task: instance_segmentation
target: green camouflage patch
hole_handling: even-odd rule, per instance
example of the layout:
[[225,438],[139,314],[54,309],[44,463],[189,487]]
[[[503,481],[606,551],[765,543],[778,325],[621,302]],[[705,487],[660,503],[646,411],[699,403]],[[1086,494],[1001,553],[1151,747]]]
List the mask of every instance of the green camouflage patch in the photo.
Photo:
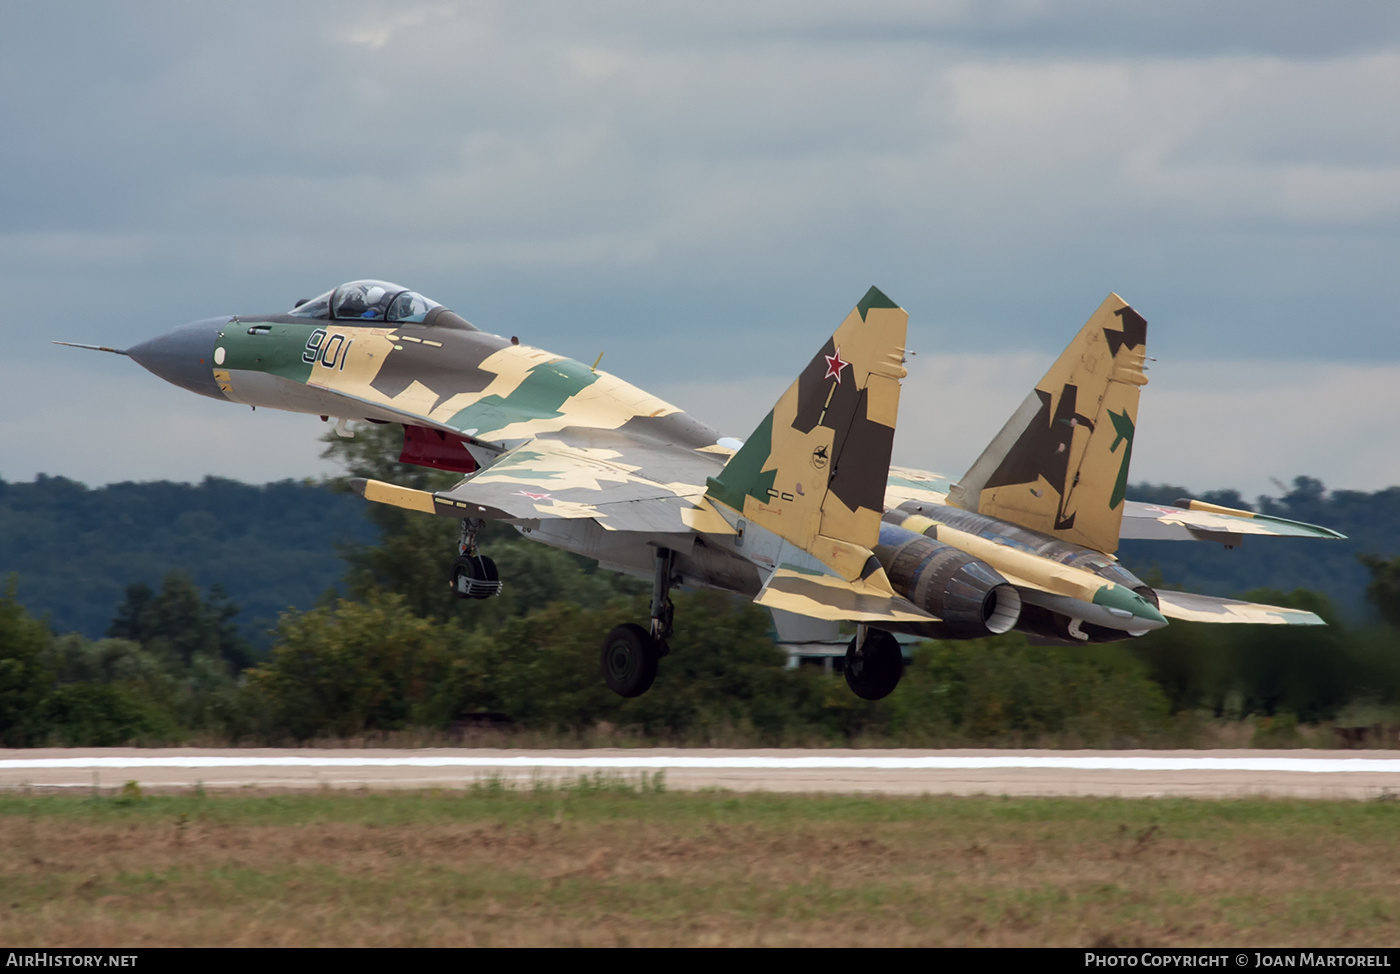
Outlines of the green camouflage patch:
[[561,408],[566,401],[597,381],[599,375],[580,363],[567,358],[536,365],[528,371],[518,386],[504,397],[493,394],[485,397],[457,412],[447,422],[457,429],[498,430],[515,423],[541,419],[552,419],[563,415]]
[[777,475],[777,469],[763,472],[762,468],[771,454],[773,415],[771,410],[740,449],[729,461],[719,474],[707,479],[707,493],[713,499],[739,512],[743,513],[745,496],[751,496],[763,503],[767,503]]
[[876,287],[872,286],[856,306],[862,320],[866,320],[868,311],[873,308],[894,309],[900,307]]

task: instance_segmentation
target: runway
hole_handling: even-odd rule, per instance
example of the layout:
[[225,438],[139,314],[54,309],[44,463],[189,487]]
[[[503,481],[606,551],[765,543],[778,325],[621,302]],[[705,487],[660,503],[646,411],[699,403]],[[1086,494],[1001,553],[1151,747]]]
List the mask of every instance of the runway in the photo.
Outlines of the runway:
[[631,780],[661,772],[669,789],[726,789],[738,791],[1046,796],[1197,797],[1277,796],[1364,799],[1400,797],[1400,755],[1393,751],[1237,750],[1189,751],[1125,751],[766,749],[749,750],[679,749],[498,750],[490,749],[119,749],[0,750],[0,790],[94,789],[105,792],[134,780],[145,789],[227,788],[288,789],[349,788],[463,788],[495,778],[522,787],[536,781],[562,782],[597,773]]

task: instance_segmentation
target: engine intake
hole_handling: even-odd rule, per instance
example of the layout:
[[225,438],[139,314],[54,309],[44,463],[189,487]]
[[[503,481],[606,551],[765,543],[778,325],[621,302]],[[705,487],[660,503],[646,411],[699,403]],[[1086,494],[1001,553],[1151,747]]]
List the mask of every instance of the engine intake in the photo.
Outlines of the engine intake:
[[1005,633],[1015,627],[1020,617],[1022,601],[1019,592],[991,566],[951,546],[895,525],[884,523],[874,552],[896,592],[941,619],[941,623],[930,625],[926,634],[948,638],[971,638]]

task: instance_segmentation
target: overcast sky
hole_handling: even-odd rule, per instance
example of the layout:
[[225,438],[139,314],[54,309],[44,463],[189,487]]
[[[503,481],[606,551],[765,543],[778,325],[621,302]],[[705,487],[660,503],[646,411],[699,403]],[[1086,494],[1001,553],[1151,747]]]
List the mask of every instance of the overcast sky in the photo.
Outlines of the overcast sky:
[[1269,479],[1309,474],[1336,488],[1375,489],[1400,482],[1400,348],[1395,296],[1400,265],[1400,4],[1287,2],[549,3],[92,3],[0,1],[0,333],[0,478],[25,481],[39,471],[96,482],[224,475],[251,481],[320,475],[317,420],[198,399],[115,357],[53,347],[50,338],[126,346],[199,316],[278,310],[354,277],[383,277],[420,290],[487,329],[606,367],[743,437],[871,283],[910,310],[913,359],[896,442],[897,460],[960,475],[1106,293],[1116,290],[1148,318],[1152,382],[1143,397],[1132,479],[1276,493]]

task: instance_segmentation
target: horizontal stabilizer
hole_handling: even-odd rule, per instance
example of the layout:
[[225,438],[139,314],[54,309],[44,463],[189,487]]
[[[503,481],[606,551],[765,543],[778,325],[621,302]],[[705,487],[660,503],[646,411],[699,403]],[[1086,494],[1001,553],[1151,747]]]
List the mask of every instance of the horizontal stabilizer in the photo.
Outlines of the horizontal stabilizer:
[[1324,621],[1314,613],[1302,610],[1181,592],[1164,591],[1159,589],[1156,593],[1159,600],[1159,609],[1167,618],[1183,621],[1211,623],[1239,623],[1289,625],[1326,625]]
[[759,605],[819,619],[860,622],[876,624],[883,622],[935,622],[939,619],[885,588],[871,584],[869,580],[847,581],[831,575],[805,573],[789,569],[777,569],[754,600]]
[[1239,545],[1245,536],[1304,537],[1328,539],[1345,539],[1344,535],[1326,527],[1233,509],[1198,501],[1179,501],[1178,506],[1160,505],[1129,501],[1124,506],[1121,538],[1151,540],[1213,540],[1229,546]]

